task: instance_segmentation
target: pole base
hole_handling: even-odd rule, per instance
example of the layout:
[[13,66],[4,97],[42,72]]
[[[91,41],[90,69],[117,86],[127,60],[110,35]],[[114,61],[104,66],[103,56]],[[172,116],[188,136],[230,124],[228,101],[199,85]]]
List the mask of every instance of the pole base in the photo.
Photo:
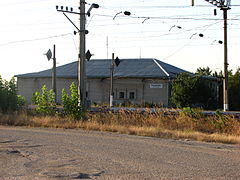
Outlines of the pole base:
[[224,111],[229,111],[229,104],[224,104]]
[[110,107],[113,107],[113,95],[110,95]]

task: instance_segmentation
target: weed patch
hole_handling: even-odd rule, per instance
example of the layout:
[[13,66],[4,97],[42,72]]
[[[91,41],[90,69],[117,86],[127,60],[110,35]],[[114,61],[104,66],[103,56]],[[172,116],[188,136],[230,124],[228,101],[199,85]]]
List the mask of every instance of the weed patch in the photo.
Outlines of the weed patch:
[[178,115],[165,115],[165,112],[159,110],[154,113],[150,113],[147,109],[145,113],[139,112],[133,112],[121,110],[116,113],[111,112],[97,113],[92,114],[87,112],[84,120],[76,120],[72,117],[55,115],[50,116],[36,115],[29,114],[28,112],[22,112],[7,114],[0,113],[0,125],[22,126],[39,127],[64,128],[79,128],[87,130],[91,130],[115,132],[134,135],[165,138],[190,139],[200,141],[214,142],[229,143],[240,144],[240,121],[234,117],[224,115],[216,113],[216,115],[208,116],[202,115],[198,110],[195,112],[185,112]]

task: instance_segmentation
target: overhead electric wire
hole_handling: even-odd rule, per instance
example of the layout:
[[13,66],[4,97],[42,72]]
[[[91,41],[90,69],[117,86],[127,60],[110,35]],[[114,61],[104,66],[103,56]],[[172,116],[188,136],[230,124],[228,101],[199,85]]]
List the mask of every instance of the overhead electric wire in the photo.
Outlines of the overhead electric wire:
[[50,36],[41,38],[29,39],[21,40],[13,41],[1,44],[0,45],[0,46],[4,46],[12,44],[21,43],[30,42],[35,41],[39,41],[49,39],[61,37],[65,36],[72,35],[71,33],[65,33],[67,34],[62,34]]
[[[207,16],[209,14],[199,14],[197,15],[185,15],[165,16],[137,16],[133,15],[129,17],[135,19],[144,19],[148,18],[148,19],[153,21],[162,20],[176,20],[180,21],[185,20],[196,21],[200,21],[198,20],[204,21],[208,20],[219,21],[212,24],[216,24],[222,21],[224,19],[216,18],[204,18],[201,16]],[[191,31],[194,29],[199,30],[205,31],[205,30],[193,28],[193,29],[189,29],[180,32],[174,33],[167,33],[159,35],[153,36],[132,37],[119,37],[119,38],[138,38],[136,39],[142,38],[146,40],[148,38],[157,38],[165,36],[182,34],[183,33]],[[43,40],[57,37],[64,36],[71,34],[72,33],[68,33],[68,34],[57,35],[44,38],[31,39],[18,41],[14,41],[6,43],[0,45],[1,46],[7,45],[15,43],[27,42]],[[164,9],[173,8],[193,8],[190,6],[141,6],[129,6],[131,9],[138,8],[146,9],[151,8],[166,8]],[[99,24],[91,26],[91,27],[102,26],[127,25],[136,25],[141,23],[137,22],[139,23],[119,23],[119,20],[117,23],[111,24]],[[112,19],[114,15],[98,14],[93,15],[95,16],[111,18]],[[105,10],[109,10],[117,12],[117,10],[104,7],[105,6],[99,6]],[[210,5],[197,5],[194,7],[213,7]],[[126,10],[128,6],[118,6],[117,8],[126,8]],[[229,20],[239,20],[239,18],[229,18]],[[196,16],[200,16],[202,17],[198,18],[194,17]],[[123,18],[123,16],[119,16],[119,18]],[[234,6],[240,6],[240,5],[231,5]],[[91,22],[92,19],[90,19],[89,23]],[[128,18],[124,16],[124,19]],[[113,38],[118,38],[117,36]],[[38,24],[36,23],[36,25],[40,25]],[[203,28],[204,26],[200,27]],[[87,28],[88,26],[89,25],[88,23]]]
[[[221,18],[202,18],[186,17],[178,17],[177,14],[174,18],[174,16],[169,17],[167,16],[129,16],[130,18],[137,19],[150,19],[157,20],[155,19],[159,20],[157,19],[164,20],[191,20],[204,21],[209,20],[213,21],[218,20],[224,20]],[[94,15],[97,16],[108,17],[112,18],[114,16],[110,15],[96,14]],[[240,18],[228,18],[228,20],[240,20]],[[121,17],[128,18],[124,16],[119,16],[119,18]]]
[[[195,38],[192,38],[191,40],[191,37],[189,42],[185,44],[181,47],[175,51],[171,54],[164,58],[165,60],[168,59],[168,58],[173,56],[183,49],[187,46],[191,44]],[[210,24],[210,25],[206,27],[206,29],[201,32],[203,32],[207,30],[207,29],[213,25],[214,24]],[[220,22],[215,22],[218,23]]]
[[[174,35],[182,34],[186,32],[196,31],[197,30],[201,28],[206,28],[201,31],[204,31],[210,27],[216,24],[220,23],[220,21],[216,21],[216,22],[201,26],[199,26],[189,29],[184,29],[183,31],[175,32],[169,32],[162,34],[152,36],[148,36],[146,37],[152,38],[165,36]],[[122,36],[113,36],[111,37],[121,38],[125,38]],[[93,34],[91,35],[100,36],[97,34]]]
[[[205,8],[207,7],[212,8],[213,6],[209,4],[205,4],[207,5],[193,5],[195,6],[187,5],[174,5],[170,6],[158,5],[153,5],[149,6],[147,5],[143,6],[139,5],[128,6],[111,6],[111,8],[108,7],[108,8],[104,6],[101,6],[102,8],[110,10],[115,10],[117,9],[116,8],[120,9],[118,8],[123,8],[130,9],[128,8],[135,9],[142,9],[140,8],[145,9],[147,8],[152,9],[171,9],[171,8],[175,9],[188,8],[201,7]],[[231,7],[236,7],[240,6],[240,5],[237,4],[233,5],[235,4],[231,5]],[[115,9],[114,7],[115,7],[116,7]]]

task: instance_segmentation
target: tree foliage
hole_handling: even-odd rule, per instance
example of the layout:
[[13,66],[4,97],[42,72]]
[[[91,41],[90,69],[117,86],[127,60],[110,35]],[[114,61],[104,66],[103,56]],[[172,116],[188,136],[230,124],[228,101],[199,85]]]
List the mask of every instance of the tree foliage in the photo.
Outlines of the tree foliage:
[[181,73],[172,83],[172,89],[171,100],[176,106],[180,108],[187,107],[201,107],[207,109],[212,108],[216,105],[215,101],[216,101],[208,85],[208,83],[206,79],[201,76],[194,76],[187,73]]
[[69,96],[66,92],[64,88],[62,91],[62,99],[64,115],[68,116],[76,120],[83,119],[85,114],[83,109],[79,102],[79,98],[77,88],[78,87],[74,84],[76,83],[72,83],[70,87],[71,95]]
[[209,67],[204,68],[206,67],[201,68],[203,67],[199,67],[196,71],[196,74],[200,75],[211,76],[212,74],[212,69],[211,71]]
[[229,106],[231,110],[240,110],[240,68],[238,68],[236,72],[234,73],[236,74],[230,73],[229,74]]
[[[238,68],[235,73],[231,70],[228,71],[228,76],[229,80],[228,84],[229,92],[229,106],[230,110],[240,110],[240,68]],[[223,108],[223,85],[224,75],[222,71],[218,72],[216,72],[216,71],[212,73],[212,72],[208,67],[206,68],[198,68],[196,72],[196,73],[201,74],[201,73],[205,75],[207,74],[218,78],[218,108]],[[212,74],[209,74],[210,73]]]
[[46,115],[53,114],[56,107],[55,100],[55,95],[52,89],[50,90],[47,89],[46,85],[43,85],[43,86],[40,93],[38,91],[33,94],[33,96],[32,100],[33,104],[37,105],[36,110],[36,112],[42,114]]
[[0,76],[0,111],[5,112],[11,111],[15,111],[21,108],[25,103],[25,99],[21,96],[17,95],[16,84],[16,82],[14,78],[13,78],[9,81],[3,80]]

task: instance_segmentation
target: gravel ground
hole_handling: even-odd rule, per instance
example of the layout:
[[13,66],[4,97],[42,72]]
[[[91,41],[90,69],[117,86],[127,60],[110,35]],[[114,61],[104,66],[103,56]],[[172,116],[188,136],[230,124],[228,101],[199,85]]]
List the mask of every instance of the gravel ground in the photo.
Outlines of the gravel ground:
[[207,143],[184,140],[178,140],[154,138],[125,135],[114,133],[99,132],[78,130],[49,129],[39,128],[6,127],[0,127],[0,179],[105,179],[179,179],[240,179],[240,146],[236,145],[232,145]]

